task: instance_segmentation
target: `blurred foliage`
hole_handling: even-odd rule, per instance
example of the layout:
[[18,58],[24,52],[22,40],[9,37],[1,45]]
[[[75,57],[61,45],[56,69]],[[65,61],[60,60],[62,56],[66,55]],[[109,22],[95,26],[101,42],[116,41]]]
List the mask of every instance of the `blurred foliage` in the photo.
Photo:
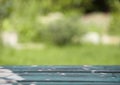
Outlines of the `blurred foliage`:
[[9,16],[12,10],[11,5],[12,5],[11,0],[0,0],[0,20],[5,18]]
[[[28,42],[32,41],[32,39],[34,36],[37,30],[36,29],[36,24],[37,26],[36,20],[37,14],[38,16],[39,9],[39,5],[38,1],[40,0],[22,0],[16,1],[18,0],[13,0],[13,6],[12,4],[13,8],[13,12],[11,13],[10,22],[12,22],[11,25],[13,28],[10,30],[14,30],[18,32],[20,40],[20,42]],[[8,28],[10,28],[9,26]]]
[[[34,38],[38,38],[39,36],[35,35],[38,33],[38,29],[43,27],[37,23],[36,20],[37,17],[42,15],[46,15],[52,12],[62,12],[62,13],[67,15],[68,16],[76,16],[74,15],[80,16],[84,13],[88,13],[94,11],[102,11],[106,12],[110,10],[108,9],[112,9],[109,11],[113,11],[120,10],[119,4],[119,0],[84,0],[0,0],[0,18],[3,18],[3,21],[0,22],[3,23],[3,29],[9,31],[15,31],[19,33],[20,40],[21,42],[25,42],[34,41]],[[55,22],[56,25],[53,25],[53,27],[56,26],[57,28],[61,28],[61,25],[57,25]],[[67,28],[65,26],[66,26],[64,22],[64,26],[63,28]],[[72,21],[70,24],[74,24]],[[61,34],[63,37],[62,33]],[[116,24],[115,26],[117,26]],[[52,27],[51,25],[50,27]]]
[[1,33],[3,29],[2,28],[2,23],[5,18],[9,17],[10,14],[12,10],[11,7],[12,4],[10,0],[0,0],[0,53],[2,57],[3,47],[3,45],[1,41],[2,41],[1,38]]
[[114,0],[112,5],[111,5],[113,8],[112,16],[112,20],[109,28],[109,33],[113,35],[120,35],[120,0]]
[[112,12],[118,12],[119,11],[120,13],[120,0],[108,0],[109,5]]
[[109,30],[109,34],[114,35],[119,35],[120,37],[120,13],[117,13],[113,14],[113,15],[112,19]]
[[[69,0],[64,1],[60,0],[55,1],[53,0],[46,0],[48,1],[42,0],[21,0],[19,1],[13,0],[13,12],[11,13],[10,22],[11,22],[13,23],[10,23],[14,25],[9,25],[8,27],[9,30],[10,28],[9,26],[14,26],[12,27],[16,29],[13,30],[15,30],[20,34],[19,38],[20,36],[20,41],[22,42],[26,42],[33,41],[33,38],[37,37],[38,39],[38,36],[36,36],[37,31],[38,31],[37,29],[41,27],[36,21],[37,16],[44,15],[45,15],[50,12],[59,11],[65,12],[64,11],[66,10],[67,10],[66,12],[71,11],[70,7],[71,7],[72,4],[74,5],[79,3],[81,0],[79,1],[80,0],[71,1],[73,0],[67,1]],[[73,1],[75,3],[72,3]],[[68,7],[68,8],[66,7],[67,5]],[[74,7],[73,10],[75,9]],[[65,10],[63,11],[61,10]],[[5,25],[4,27],[6,27]]]
[[59,20],[54,23],[47,24],[49,25],[45,27],[45,28],[40,30],[40,32],[42,40],[47,40],[47,42],[51,42],[57,45],[64,45],[70,43],[71,43],[73,38],[79,36],[80,37],[84,32],[84,31],[81,26],[82,25],[79,25],[78,21],[75,19],[63,19]]

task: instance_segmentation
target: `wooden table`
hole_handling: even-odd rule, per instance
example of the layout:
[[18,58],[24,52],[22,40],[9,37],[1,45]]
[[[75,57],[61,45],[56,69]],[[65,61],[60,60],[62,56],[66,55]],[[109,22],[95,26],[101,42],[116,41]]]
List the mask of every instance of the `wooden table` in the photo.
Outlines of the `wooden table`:
[[0,85],[120,85],[120,66],[86,66],[88,65],[80,66],[39,66],[33,65],[35,66],[0,66]]

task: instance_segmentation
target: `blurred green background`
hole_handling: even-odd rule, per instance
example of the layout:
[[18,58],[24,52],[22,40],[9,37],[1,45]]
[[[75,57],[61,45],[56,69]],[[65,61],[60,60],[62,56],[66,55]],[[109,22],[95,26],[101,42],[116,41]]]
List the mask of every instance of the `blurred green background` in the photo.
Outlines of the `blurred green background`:
[[81,65],[85,64],[92,65],[119,65],[120,63],[120,7],[120,0],[0,0],[0,65]]

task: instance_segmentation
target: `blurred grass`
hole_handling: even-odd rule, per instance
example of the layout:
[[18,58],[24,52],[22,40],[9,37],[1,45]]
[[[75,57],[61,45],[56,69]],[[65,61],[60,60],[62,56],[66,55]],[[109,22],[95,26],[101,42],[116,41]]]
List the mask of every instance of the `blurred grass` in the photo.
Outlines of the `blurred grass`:
[[120,51],[119,53],[120,47],[112,46],[104,46],[100,45],[96,46],[92,45],[73,45],[71,46],[58,47],[54,46],[47,46],[46,48],[42,49],[30,49],[18,50],[10,49],[12,50],[6,49],[3,54],[3,55],[0,56],[0,65],[81,65],[85,64],[92,65],[116,65],[120,64]]

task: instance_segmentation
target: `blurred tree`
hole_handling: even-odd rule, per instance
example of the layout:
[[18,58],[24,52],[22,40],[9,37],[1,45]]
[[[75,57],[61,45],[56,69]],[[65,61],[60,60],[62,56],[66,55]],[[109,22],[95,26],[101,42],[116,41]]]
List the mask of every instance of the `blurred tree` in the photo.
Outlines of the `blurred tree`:
[[120,0],[115,0],[108,2],[111,3],[112,13],[112,20],[110,26],[109,33],[113,35],[119,35],[120,37]]
[[120,0],[111,0],[113,1],[109,0],[108,1],[108,2],[110,6],[112,12],[120,12]]
[[75,8],[73,7],[81,3],[81,0],[64,0],[66,1],[60,0],[22,0],[16,1],[18,0],[13,0],[13,12],[11,14],[11,19],[13,24],[14,22],[14,28],[16,28],[16,29],[20,35],[20,41],[24,42],[31,41],[32,41],[32,40],[36,34],[37,30],[37,26],[38,28],[36,21],[36,17],[40,15],[48,14],[48,13],[57,11],[66,12],[66,13],[76,9],[76,8],[80,8],[78,7]]
[[[14,29],[18,31],[19,34],[20,32],[20,37],[21,41],[31,41],[34,37],[36,34],[37,29],[41,27],[36,23],[36,20],[37,16],[41,15],[45,15],[51,12],[57,12],[59,11],[65,14],[67,14],[67,16],[73,15],[77,15],[76,14],[80,16],[81,13],[87,13],[95,11],[107,11],[111,8],[115,9],[117,8],[115,7],[120,5],[111,5],[115,0],[114,1],[106,0],[0,0],[0,13],[1,23],[4,18],[10,16],[8,19],[9,23],[10,21]],[[115,4],[117,4],[116,1]],[[120,6],[119,8],[117,7],[119,10]]]
[[2,52],[1,48],[2,50],[3,48],[1,37],[2,27],[2,23],[5,18],[9,16],[12,10],[11,5],[11,3],[12,5],[11,0],[0,0],[0,49],[0,54],[3,54],[1,52]]
[[13,0],[13,13],[12,11],[10,19],[12,23],[13,25],[14,23],[14,29],[20,34],[19,38],[20,36],[20,41],[22,42],[26,42],[31,41],[34,36],[35,35],[37,30],[36,29],[36,24],[37,26],[36,21],[36,19],[39,14],[40,10],[39,12],[40,8],[40,4],[39,1],[41,0],[22,0],[16,1],[18,0]]

